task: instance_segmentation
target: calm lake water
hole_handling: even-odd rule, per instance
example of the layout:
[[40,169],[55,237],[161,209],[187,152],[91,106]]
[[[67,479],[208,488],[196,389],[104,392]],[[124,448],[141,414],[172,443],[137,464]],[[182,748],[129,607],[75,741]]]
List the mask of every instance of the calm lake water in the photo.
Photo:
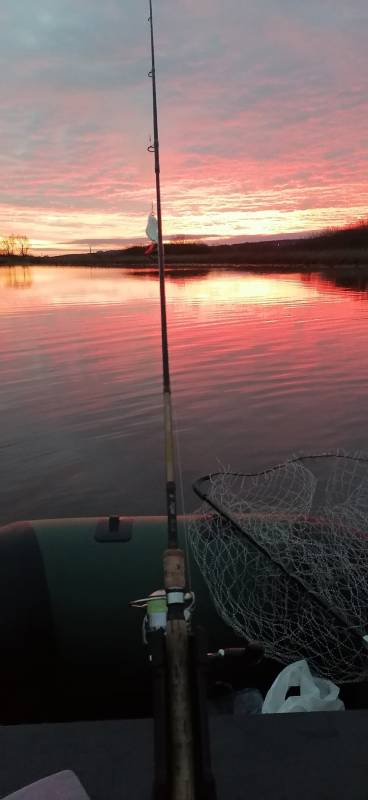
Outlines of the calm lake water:
[[[0,274],[0,521],[65,515],[130,514],[155,514],[165,512],[162,417],[159,288],[157,276],[129,271],[69,268],[1,269]],[[257,470],[294,454],[339,448],[368,451],[368,292],[342,287],[317,275],[276,275],[218,271],[196,276],[166,278],[173,395],[186,512],[199,506],[191,487],[193,479],[225,465],[237,470]]]

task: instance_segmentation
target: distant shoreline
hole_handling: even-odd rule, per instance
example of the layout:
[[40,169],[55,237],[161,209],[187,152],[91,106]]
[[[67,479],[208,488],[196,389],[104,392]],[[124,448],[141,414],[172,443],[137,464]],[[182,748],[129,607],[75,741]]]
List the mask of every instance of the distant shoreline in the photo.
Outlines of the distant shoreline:
[[[368,276],[368,222],[353,227],[332,231],[307,239],[290,239],[223,245],[207,245],[201,242],[179,244],[171,242],[165,244],[165,257],[167,269],[173,272],[181,270],[208,270],[215,269],[247,271],[319,272],[327,270],[331,271],[352,270]],[[158,269],[156,257],[150,259],[144,255],[145,247],[135,246],[122,250],[111,250],[92,253],[72,253],[54,256],[21,255],[0,255],[0,266],[26,265],[31,266],[54,266],[119,268],[133,269],[153,272]]]
[[[329,253],[329,258],[309,258],[285,261],[274,259],[254,262],[234,260],[225,260],[209,258],[187,257],[166,257],[165,268],[167,272],[206,272],[219,270],[245,272],[311,273],[328,272],[342,272],[347,270],[353,273],[368,276],[368,254],[364,254],[364,258],[355,256],[346,257],[342,254],[333,259]],[[35,267],[61,267],[99,269],[124,269],[144,273],[158,273],[158,264],[131,258],[118,260],[110,259],[101,261],[82,259],[77,256],[73,258],[42,257],[4,258],[0,257],[0,268],[22,267],[26,268]]]

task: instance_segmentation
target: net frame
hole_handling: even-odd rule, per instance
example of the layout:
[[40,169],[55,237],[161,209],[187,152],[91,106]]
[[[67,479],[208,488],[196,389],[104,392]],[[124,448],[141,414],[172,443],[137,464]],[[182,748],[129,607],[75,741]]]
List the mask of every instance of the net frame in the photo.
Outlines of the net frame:
[[[265,647],[266,655],[283,663],[306,657],[314,672],[340,683],[365,680],[368,676],[368,651],[364,637],[368,627],[368,588],[365,579],[368,569],[368,540],[364,530],[368,530],[368,457],[335,452],[297,456],[285,462],[256,473],[219,472],[199,478],[192,487],[205,503],[189,526],[188,535],[194,556],[205,580],[218,613],[238,634],[248,639],[260,639]],[[326,464],[330,467],[328,477],[321,480],[321,469],[326,474]]]

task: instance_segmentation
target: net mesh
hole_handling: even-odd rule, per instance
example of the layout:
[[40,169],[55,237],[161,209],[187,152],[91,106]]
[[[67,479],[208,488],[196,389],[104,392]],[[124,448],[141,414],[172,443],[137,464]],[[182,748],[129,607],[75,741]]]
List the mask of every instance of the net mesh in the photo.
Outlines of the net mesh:
[[267,655],[285,664],[304,657],[314,672],[340,683],[365,680],[368,675],[368,651],[364,638],[368,630],[368,457],[325,454],[298,458],[255,475],[218,473],[199,480],[193,487],[205,502],[189,526],[188,534],[194,556],[205,579],[217,610],[222,618],[241,636],[262,641]]

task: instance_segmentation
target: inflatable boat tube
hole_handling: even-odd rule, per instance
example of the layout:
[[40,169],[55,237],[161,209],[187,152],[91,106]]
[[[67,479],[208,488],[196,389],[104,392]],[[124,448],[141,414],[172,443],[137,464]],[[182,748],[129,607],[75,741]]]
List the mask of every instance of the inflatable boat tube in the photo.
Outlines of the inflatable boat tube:
[[[0,528],[0,648],[0,722],[61,718],[85,718],[146,713],[150,692],[147,653],[142,640],[143,611],[130,608],[129,603],[162,587],[162,553],[166,546],[167,524],[165,517],[108,517],[42,520],[14,523]],[[206,628],[210,649],[234,643],[234,634],[222,622],[217,614],[196,564],[189,555],[189,574],[196,599],[195,624]],[[185,520],[179,519],[180,545],[185,546]]]

